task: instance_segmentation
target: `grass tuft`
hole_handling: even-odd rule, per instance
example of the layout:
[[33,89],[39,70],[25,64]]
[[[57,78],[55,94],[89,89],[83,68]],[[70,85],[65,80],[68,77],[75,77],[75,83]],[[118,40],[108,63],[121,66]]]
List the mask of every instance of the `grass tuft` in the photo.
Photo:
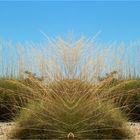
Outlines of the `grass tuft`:
[[130,138],[130,132],[126,129],[125,124],[126,120],[118,108],[116,108],[112,105],[106,102],[103,102],[102,100],[96,93],[98,89],[96,86],[96,88],[90,84],[84,81],[76,80],[67,80],[69,79],[51,83],[50,83],[45,91],[45,86],[43,90],[46,96],[45,96],[38,101],[39,102],[34,101],[28,105],[28,107],[21,111],[21,114],[19,118],[17,118],[17,124],[15,128],[11,133],[11,137],[15,139],[15,138],[20,139],[71,139],[69,138],[78,139],[123,139]]
[[25,84],[25,82],[14,79],[9,80],[7,79],[0,79],[0,120],[3,121],[9,121],[13,119],[16,115],[18,115],[22,107],[26,106],[27,103],[34,98],[35,94],[35,90],[31,86],[27,86],[27,84]]
[[140,121],[140,80],[138,79],[131,80],[133,79],[129,80],[124,80],[119,82],[114,86],[108,89],[107,93],[105,94],[109,94],[108,98],[112,98],[110,99],[113,100],[113,104],[114,103],[119,107],[120,107],[122,111],[127,115],[125,116],[128,116],[131,121]]

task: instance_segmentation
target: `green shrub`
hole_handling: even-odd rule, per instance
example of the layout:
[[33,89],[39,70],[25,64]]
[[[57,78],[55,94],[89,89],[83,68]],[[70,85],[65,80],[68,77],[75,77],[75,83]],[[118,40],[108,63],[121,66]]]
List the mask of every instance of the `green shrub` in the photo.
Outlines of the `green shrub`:
[[38,102],[32,101],[26,108],[22,110],[20,116],[15,120],[17,124],[11,133],[11,137],[15,139],[71,139],[69,138],[76,139],[125,139],[130,137],[130,132],[126,129],[125,125],[126,119],[122,115],[120,111],[112,105],[106,102],[101,101],[103,100],[95,93],[98,91],[98,87],[93,86],[87,82],[78,80],[70,80],[69,79],[65,80],[51,83],[49,85],[40,87],[44,93],[45,96],[42,96]]

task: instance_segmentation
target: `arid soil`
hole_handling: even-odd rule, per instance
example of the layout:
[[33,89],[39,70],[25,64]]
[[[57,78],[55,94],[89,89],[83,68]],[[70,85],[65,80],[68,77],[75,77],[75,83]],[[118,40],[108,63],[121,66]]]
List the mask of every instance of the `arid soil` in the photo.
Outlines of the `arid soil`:
[[[0,122],[0,140],[9,140],[8,136],[8,132],[12,129],[13,126],[14,128],[15,123],[10,123]],[[134,135],[134,139],[132,140],[140,140],[140,123],[133,123],[129,122],[127,125],[130,129]]]
[[9,140],[8,135],[9,132],[12,128],[12,126],[13,128],[15,124],[13,122],[11,123],[0,122],[0,140]]
[[132,132],[134,135],[134,140],[140,140],[140,123],[130,123],[132,122],[128,123],[128,127]]

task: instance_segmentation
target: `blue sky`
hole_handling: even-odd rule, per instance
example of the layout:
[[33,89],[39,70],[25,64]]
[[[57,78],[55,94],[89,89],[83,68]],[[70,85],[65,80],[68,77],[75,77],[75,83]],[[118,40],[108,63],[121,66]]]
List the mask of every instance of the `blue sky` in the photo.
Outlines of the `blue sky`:
[[45,38],[40,31],[42,31],[51,36],[61,35],[64,36],[68,34],[68,32],[74,32],[75,36],[86,35],[84,36],[89,37],[94,36],[97,32],[101,31],[101,32],[97,39],[105,42],[112,41],[118,41],[118,42],[122,41],[126,42],[138,40],[140,39],[140,2],[135,2],[137,1],[132,2],[128,1],[120,2],[122,1],[114,2],[109,2],[101,1],[103,2],[91,1],[88,2],[84,1],[75,1],[77,2],[71,1],[67,2],[67,1],[56,1],[50,2],[52,1],[41,2],[37,1],[31,2],[24,1],[26,2],[16,2],[0,2],[0,38],[6,40],[11,40],[15,42],[20,41],[31,41],[39,42]]

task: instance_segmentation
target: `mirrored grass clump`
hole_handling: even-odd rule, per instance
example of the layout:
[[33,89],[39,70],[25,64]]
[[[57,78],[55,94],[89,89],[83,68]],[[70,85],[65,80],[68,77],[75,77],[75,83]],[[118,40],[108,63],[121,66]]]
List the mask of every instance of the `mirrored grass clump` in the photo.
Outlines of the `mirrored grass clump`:
[[140,64],[140,56],[139,58],[140,48],[139,43],[132,43],[127,47],[123,43],[119,44],[109,43],[107,44],[94,42],[94,38],[88,39],[83,37],[78,40],[64,39],[58,37],[55,39],[51,39],[47,37],[47,41],[39,44],[31,43],[18,44],[14,45],[12,43],[2,42],[0,44],[0,77],[0,121],[13,121],[17,123],[9,135],[10,138],[17,139],[78,139],[86,140],[101,139],[130,139],[133,135],[125,124],[129,121],[140,121]]
[[13,138],[28,139],[117,139],[130,138],[130,132],[125,128],[125,124],[126,120],[118,109],[110,104],[101,100],[96,94],[98,94],[98,87],[92,87],[89,83],[78,80],[71,80],[61,80],[56,83],[50,83],[47,89],[44,89],[45,97],[40,99],[39,102],[33,102],[29,104],[28,109],[22,111],[20,116],[17,120],[17,125],[13,132]]

